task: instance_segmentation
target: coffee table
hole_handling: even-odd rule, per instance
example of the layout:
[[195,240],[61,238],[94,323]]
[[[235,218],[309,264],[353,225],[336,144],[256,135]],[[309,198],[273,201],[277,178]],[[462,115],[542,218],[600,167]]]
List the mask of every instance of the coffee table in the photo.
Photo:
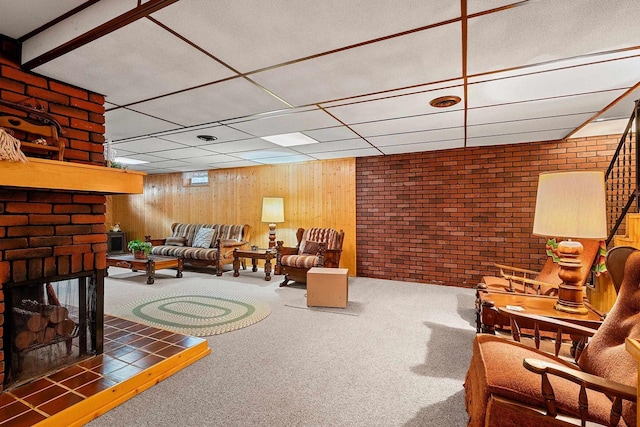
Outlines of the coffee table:
[[[605,317],[587,302],[584,303],[588,310],[587,314],[577,314],[558,311],[554,307],[558,297],[538,295],[525,295],[520,293],[498,292],[478,291],[476,302],[476,324],[477,332],[490,333],[495,333],[496,327],[510,326],[510,321],[508,317],[499,313],[499,308],[522,307],[517,311],[527,314],[533,314],[561,320],[595,329],[599,327]],[[534,325],[520,324],[522,328],[531,329]]]
[[176,277],[180,279],[183,275],[183,258],[179,257],[171,257],[155,255],[151,255],[146,259],[138,259],[129,253],[124,255],[107,255],[106,261],[107,263],[107,267],[105,271],[105,276],[108,276],[108,270],[109,266],[128,268],[135,272],[139,270],[145,270],[147,277],[147,284],[153,284],[156,270],[175,268],[177,269]]
[[234,251],[233,269],[234,269],[233,277],[239,277],[240,262],[240,258],[252,258],[252,271],[257,272],[257,260],[260,259],[265,260],[264,268],[265,276],[265,281],[271,281],[271,260],[277,255],[274,249],[267,249],[245,250],[237,248]]

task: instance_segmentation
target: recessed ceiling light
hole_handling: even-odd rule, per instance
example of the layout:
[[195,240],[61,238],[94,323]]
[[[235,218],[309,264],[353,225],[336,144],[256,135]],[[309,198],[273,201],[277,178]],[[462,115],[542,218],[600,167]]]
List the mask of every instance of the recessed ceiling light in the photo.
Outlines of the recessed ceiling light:
[[445,108],[450,107],[457,104],[461,101],[461,98],[457,96],[443,96],[434,99],[430,101],[430,105],[433,107],[438,108]]
[[217,137],[210,135],[197,135],[197,138],[201,140],[208,141],[208,142],[213,141],[217,139]]
[[292,146],[311,144],[317,143],[319,142],[299,132],[292,133],[276,135],[262,137],[260,138],[281,146],[287,147]]
[[114,160],[115,162],[123,164],[141,164],[148,163],[150,162],[140,160],[122,157],[116,157]]

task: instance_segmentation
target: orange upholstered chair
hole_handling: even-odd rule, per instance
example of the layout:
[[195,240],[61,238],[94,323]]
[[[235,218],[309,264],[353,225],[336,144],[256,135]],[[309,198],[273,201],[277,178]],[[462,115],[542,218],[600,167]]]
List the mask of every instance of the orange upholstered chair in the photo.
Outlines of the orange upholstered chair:
[[306,275],[309,269],[316,267],[338,268],[342,251],[344,236],[344,230],[337,231],[331,228],[311,228],[307,229],[299,228],[296,234],[298,244],[294,247],[285,247],[283,241],[278,241],[276,247],[277,252],[275,274],[284,274],[285,278],[279,286],[285,286],[291,281],[306,283]]
[[[554,261],[552,257],[548,257],[541,271],[537,272],[531,270],[498,264],[494,264],[500,271],[500,276],[484,276],[481,283],[477,286],[479,290],[501,291],[547,295],[557,296],[558,285],[562,283],[558,275],[559,269],[558,263]],[[583,284],[589,276],[590,269],[599,252],[600,244],[599,240],[575,239],[582,243],[584,248],[583,253],[579,256],[582,266],[581,271],[583,279]]]
[[[592,335],[583,351],[577,351],[576,364],[572,364],[564,359],[523,344],[492,335],[480,334],[474,339],[472,358],[465,382],[466,405],[469,416],[468,426],[511,426],[528,427],[583,425],[588,421],[597,425],[636,426],[637,363],[624,347],[626,337],[640,338],[640,251],[635,251],[628,256],[618,297],[613,307],[597,331],[575,325],[539,317],[535,321],[555,323],[562,328],[560,332],[581,335]],[[610,270],[615,266],[607,264]]]

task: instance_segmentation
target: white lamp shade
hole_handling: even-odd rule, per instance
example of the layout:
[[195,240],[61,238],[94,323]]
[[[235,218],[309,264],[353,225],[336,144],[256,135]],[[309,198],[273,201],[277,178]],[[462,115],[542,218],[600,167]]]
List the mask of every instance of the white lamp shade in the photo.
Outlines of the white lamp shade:
[[279,223],[284,222],[284,205],[283,198],[271,197],[263,197],[262,213],[262,217],[261,221],[267,223]]
[[571,238],[580,238],[601,240],[607,238],[606,203],[606,194],[604,178],[604,171],[566,171],[564,172],[542,173],[539,178],[533,228],[533,234],[548,237]]

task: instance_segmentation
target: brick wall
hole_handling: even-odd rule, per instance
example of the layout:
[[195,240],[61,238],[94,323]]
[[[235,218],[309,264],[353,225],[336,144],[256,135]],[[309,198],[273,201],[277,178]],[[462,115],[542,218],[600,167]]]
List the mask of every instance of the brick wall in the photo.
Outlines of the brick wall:
[[[105,195],[32,189],[14,189],[3,187],[0,191],[0,338],[4,319],[4,295],[1,284],[40,281],[44,279],[103,269],[106,265]],[[65,143],[65,161],[103,165],[104,119],[104,96],[21,70],[18,64],[18,49],[16,43],[0,36],[0,100],[40,106],[55,117],[64,130],[59,139]],[[26,118],[26,113],[0,104],[0,112]],[[4,378],[4,354],[0,346],[0,391]],[[24,138],[18,132],[15,137]]]
[[357,271],[359,276],[460,286],[475,286],[483,275],[496,274],[495,262],[539,270],[546,258],[544,251],[545,239],[531,235],[539,172],[578,169],[606,169],[618,143],[618,136],[579,138],[566,141],[531,143],[363,158],[356,160]]

